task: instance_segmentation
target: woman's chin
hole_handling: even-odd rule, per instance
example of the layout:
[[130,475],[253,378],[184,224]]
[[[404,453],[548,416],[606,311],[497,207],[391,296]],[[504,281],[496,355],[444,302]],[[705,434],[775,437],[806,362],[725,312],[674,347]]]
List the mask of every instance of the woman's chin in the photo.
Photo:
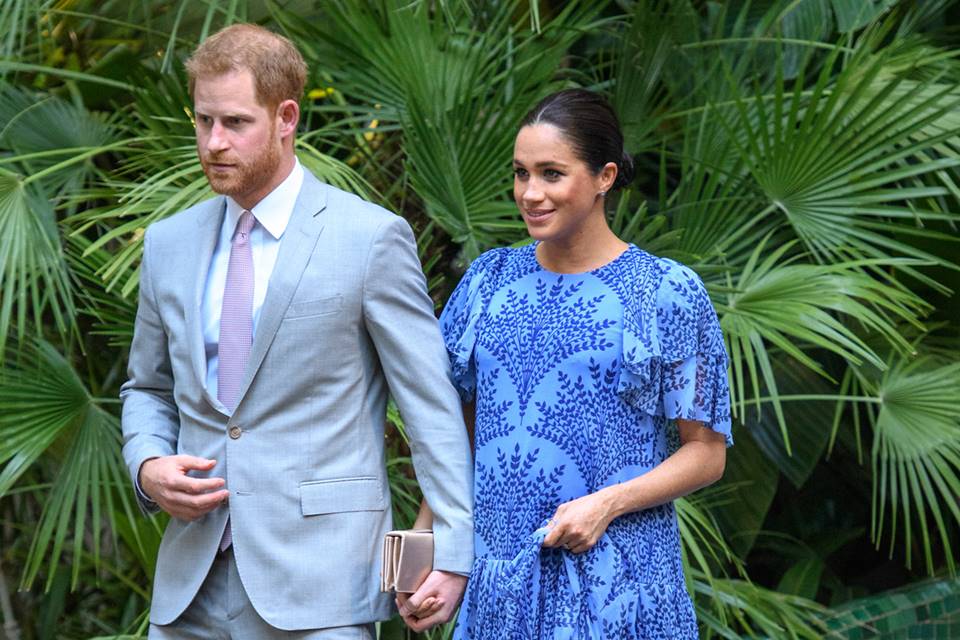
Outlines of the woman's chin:
[[540,241],[548,241],[555,235],[551,226],[540,221],[532,221],[526,218],[524,220],[528,234],[533,240]]

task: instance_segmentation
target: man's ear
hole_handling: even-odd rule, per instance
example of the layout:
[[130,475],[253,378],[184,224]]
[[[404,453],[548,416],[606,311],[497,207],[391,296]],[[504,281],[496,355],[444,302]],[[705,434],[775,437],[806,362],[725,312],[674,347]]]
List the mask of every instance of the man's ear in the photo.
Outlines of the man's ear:
[[280,137],[285,138],[294,134],[298,125],[300,112],[299,105],[296,101],[289,99],[281,102],[277,108],[277,115],[280,125]]

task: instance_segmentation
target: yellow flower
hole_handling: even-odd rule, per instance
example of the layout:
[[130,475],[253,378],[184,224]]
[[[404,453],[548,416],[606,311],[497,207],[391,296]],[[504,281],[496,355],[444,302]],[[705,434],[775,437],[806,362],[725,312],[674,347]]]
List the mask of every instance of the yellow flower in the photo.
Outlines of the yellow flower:
[[326,88],[316,88],[309,91],[307,97],[312,100],[322,99],[331,96],[336,90],[332,87],[328,87]]
[[364,133],[364,139],[369,142],[373,140],[375,136],[375,130],[379,124],[379,119],[373,119],[370,123],[368,127],[370,130]]

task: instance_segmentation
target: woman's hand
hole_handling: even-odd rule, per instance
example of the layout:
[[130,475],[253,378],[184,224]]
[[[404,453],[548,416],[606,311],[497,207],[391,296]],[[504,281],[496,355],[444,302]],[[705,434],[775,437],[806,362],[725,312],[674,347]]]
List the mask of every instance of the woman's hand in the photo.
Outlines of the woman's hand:
[[548,524],[550,530],[543,543],[544,547],[563,547],[575,553],[581,553],[593,547],[615,517],[625,514],[651,508],[668,502],[717,481],[723,475],[726,445],[724,435],[706,427],[701,422],[678,419],[677,424],[682,445],[677,451],[653,469],[630,480],[609,486],[594,493],[560,505]]
[[615,515],[608,493],[600,491],[560,505],[548,523],[550,530],[543,543],[543,547],[562,547],[574,553],[582,553],[592,548],[606,530]]

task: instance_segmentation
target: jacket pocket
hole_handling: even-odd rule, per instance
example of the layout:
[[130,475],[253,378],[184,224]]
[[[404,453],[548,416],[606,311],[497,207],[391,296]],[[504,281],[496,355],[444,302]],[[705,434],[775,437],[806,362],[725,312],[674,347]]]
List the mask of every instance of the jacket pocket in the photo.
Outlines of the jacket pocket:
[[286,319],[303,318],[336,313],[341,310],[343,303],[343,295],[336,295],[330,297],[293,303],[290,304],[284,317]]
[[378,479],[371,476],[362,477],[342,478],[323,480],[303,481],[299,485],[302,515],[307,516],[360,511],[383,511],[386,507],[386,501]]

